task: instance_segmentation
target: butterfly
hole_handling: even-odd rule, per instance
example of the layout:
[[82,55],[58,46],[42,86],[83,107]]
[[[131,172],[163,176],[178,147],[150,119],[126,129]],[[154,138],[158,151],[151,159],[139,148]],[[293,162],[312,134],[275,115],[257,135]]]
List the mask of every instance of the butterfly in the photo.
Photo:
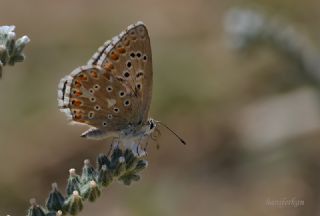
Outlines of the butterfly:
[[90,126],[91,127],[80,136],[90,139],[104,139],[109,137],[118,138],[122,141],[128,143],[136,143],[141,139],[150,136],[156,129],[159,122],[149,117],[149,110],[152,94],[153,75],[152,66],[152,58],[150,40],[147,28],[142,21],[135,24],[128,26],[125,30],[110,40],[104,43],[92,57],[85,66],[78,67],[60,81],[58,88],[58,102],[60,110],[73,122]]

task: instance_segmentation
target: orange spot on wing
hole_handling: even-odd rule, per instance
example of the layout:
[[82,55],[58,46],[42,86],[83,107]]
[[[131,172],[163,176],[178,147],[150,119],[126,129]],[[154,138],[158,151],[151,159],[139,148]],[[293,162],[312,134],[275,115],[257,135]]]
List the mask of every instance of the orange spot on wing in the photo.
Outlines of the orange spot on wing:
[[106,72],[102,75],[104,75],[106,79],[110,80],[110,73],[108,72]]
[[124,45],[127,46],[131,45],[130,44],[130,40],[126,40],[128,41],[125,41]]
[[119,59],[119,55],[115,52],[113,52],[110,54],[110,58],[115,61]]
[[77,113],[78,114],[76,114],[73,116],[74,120],[81,121],[82,117],[82,115]]
[[83,93],[80,91],[78,91],[74,94],[77,96],[81,96]]
[[77,96],[81,96],[82,94],[82,92],[78,89],[74,89],[73,91],[72,89],[73,95]]
[[110,70],[110,72],[113,68],[114,70],[114,67],[112,63],[111,62],[107,62],[109,63],[106,63],[104,67],[106,70]]
[[73,99],[71,102],[71,104],[78,107],[82,105],[82,101],[81,100]]
[[98,75],[96,71],[92,70],[91,72],[90,70],[90,75],[95,78],[98,78]]
[[81,74],[78,76],[81,81],[87,81],[88,79],[88,78],[85,74]]
[[118,52],[122,54],[126,52],[125,48],[121,47],[117,49]]
[[78,121],[76,122],[86,123],[88,122],[84,120],[83,117],[83,110],[75,109],[72,110],[73,116],[73,120]]
[[74,85],[78,88],[80,88],[82,85],[80,81],[79,80],[75,80]]

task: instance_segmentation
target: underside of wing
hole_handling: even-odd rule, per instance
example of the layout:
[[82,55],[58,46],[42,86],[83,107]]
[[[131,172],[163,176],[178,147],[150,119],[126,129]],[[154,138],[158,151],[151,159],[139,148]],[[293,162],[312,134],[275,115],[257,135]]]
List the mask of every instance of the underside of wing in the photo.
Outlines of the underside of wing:
[[58,93],[59,108],[73,121],[79,123],[87,124],[100,129],[112,131],[116,131],[124,129],[130,125],[141,125],[147,121],[152,92],[152,59],[150,41],[146,26],[141,21],[134,25],[130,25],[127,29],[101,46],[89,61],[87,66],[83,66],[76,69],[60,81]]
[[138,98],[137,104],[138,110],[131,114],[139,116],[132,117],[139,122],[144,122],[147,120],[152,93],[152,81],[153,77],[152,66],[152,55],[151,51],[150,40],[146,26],[141,22],[137,22],[136,24],[128,26],[126,30],[122,32],[117,36],[113,37],[111,41],[107,41],[95,54],[89,62],[90,62],[110,71],[113,75],[131,90],[131,94]]

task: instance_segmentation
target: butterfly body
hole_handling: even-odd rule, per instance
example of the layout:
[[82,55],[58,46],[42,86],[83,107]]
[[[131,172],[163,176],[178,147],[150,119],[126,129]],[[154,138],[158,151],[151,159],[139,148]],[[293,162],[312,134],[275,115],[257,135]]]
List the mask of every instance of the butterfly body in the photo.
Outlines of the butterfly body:
[[92,139],[96,139],[98,140],[107,138],[111,137],[114,138],[118,138],[122,140],[131,140],[142,139],[151,135],[157,127],[156,120],[149,118],[147,122],[143,125],[133,125],[129,124],[127,128],[124,128],[118,131],[105,131],[95,128],[91,128],[83,133],[81,136],[87,138]]
[[80,136],[92,139],[103,139],[109,137],[115,137],[124,142],[135,142],[140,139],[151,136],[156,127],[156,121],[148,117],[152,93],[152,59],[150,41],[146,26],[141,22],[132,25],[99,48],[85,66],[78,67],[60,81],[58,89],[58,101],[60,109],[73,122],[87,125],[92,127]]

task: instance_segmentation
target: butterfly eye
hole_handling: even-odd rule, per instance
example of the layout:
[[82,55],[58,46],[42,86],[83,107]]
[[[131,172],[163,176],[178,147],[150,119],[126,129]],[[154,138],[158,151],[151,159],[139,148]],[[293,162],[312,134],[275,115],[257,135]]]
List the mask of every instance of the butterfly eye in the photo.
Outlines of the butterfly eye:
[[141,58],[142,55],[141,52],[137,52],[137,54],[136,54],[138,58]]
[[90,101],[93,102],[97,101],[96,100],[96,98],[94,97],[90,97]]
[[94,92],[95,91],[91,88],[90,87],[89,91],[92,95]]
[[150,130],[154,128],[154,124],[151,120],[150,123]]
[[133,51],[131,54],[130,52],[130,57],[133,58],[135,57],[135,53]]
[[108,92],[112,92],[113,89],[112,86],[108,86],[106,89]]
[[104,121],[102,124],[105,128],[107,126],[107,122]]
[[102,108],[98,105],[95,105],[94,108],[97,112],[98,111]]
[[124,91],[120,91],[119,94],[120,97],[124,97],[125,96],[125,92]]

